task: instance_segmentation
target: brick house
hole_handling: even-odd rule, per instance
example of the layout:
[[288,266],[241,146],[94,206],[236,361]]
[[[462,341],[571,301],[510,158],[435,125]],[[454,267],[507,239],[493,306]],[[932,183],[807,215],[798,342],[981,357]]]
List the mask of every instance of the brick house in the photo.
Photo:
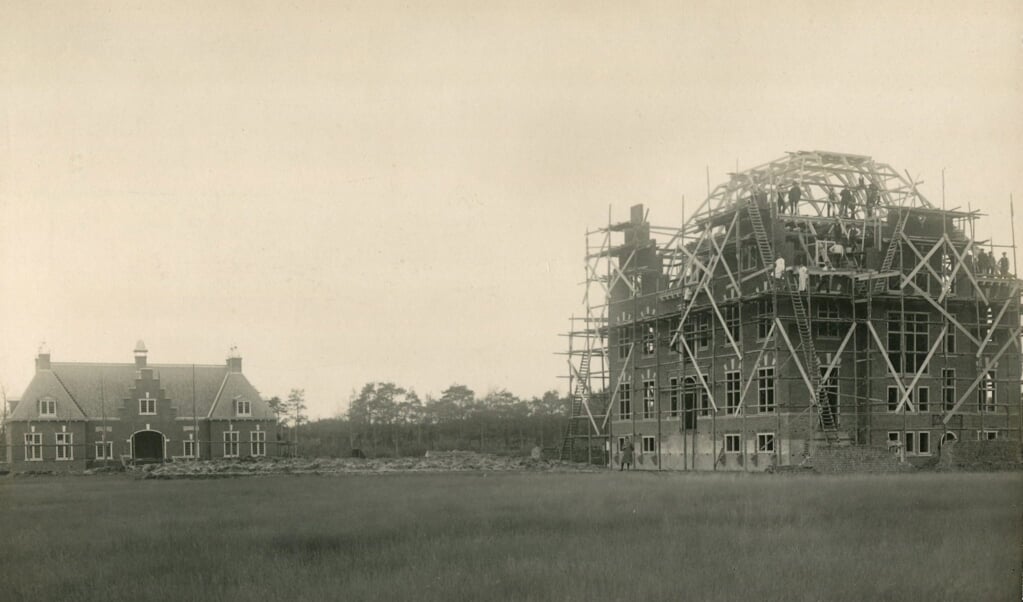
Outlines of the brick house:
[[68,362],[51,362],[49,350],[38,352],[35,375],[7,419],[7,460],[14,471],[43,470],[78,470],[121,460],[168,461],[274,455],[277,447],[275,414],[242,372],[242,359],[233,352],[224,365],[148,364],[145,344],[140,340],[134,350],[134,363],[115,364]]

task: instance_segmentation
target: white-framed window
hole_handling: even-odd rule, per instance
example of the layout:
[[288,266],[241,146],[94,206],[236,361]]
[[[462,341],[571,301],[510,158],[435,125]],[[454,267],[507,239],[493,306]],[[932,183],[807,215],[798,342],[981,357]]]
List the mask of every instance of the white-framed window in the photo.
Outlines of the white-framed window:
[[676,376],[669,378],[669,403],[670,407],[669,416],[674,418],[679,416],[680,412],[680,404],[681,392],[679,389],[679,380]]
[[726,453],[740,453],[741,449],[741,442],[739,434],[724,434],[724,445]]
[[995,384],[995,375],[994,371],[987,371],[978,385],[977,391],[978,399],[978,410],[981,412],[992,412],[996,411],[995,398],[996,389]]
[[774,371],[774,367],[763,367],[758,369],[757,377],[758,395],[758,413],[773,413],[775,410],[775,398]]
[[632,415],[631,410],[631,383],[623,382],[619,384],[619,418],[624,420],[626,419],[630,419]]
[[62,432],[55,434],[56,454],[56,460],[61,461],[66,461],[73,460],[73,433]]
[[684,324],[684,336],[694,353],[701,350],[707,350],[710,345],[710,314],[706,311],[691,312]]
[[252,431],[250,434],[250,455],[255,456],[265,456],[266,454],[265,441],[266,431]]
[[997,440],[999,432],[996,430],[983,429],[985,430],[977,430],[977,440]]
[[772,431],[771,433],[757,433],[757,449],[758,453],[773,453],[775,450],[775,435]]
[[956,329],[953,325],[949,324],[947,328],[944,343],[944,352],[947,353],[952,354],[956,353]]
[[156,407],[155,405],[156,399],[151,397],[148,392],[147,392],[144,398],[139,398],[139,415],[156,415]]
[[756,301],[757,319],[757,339],[760,340],[766,339],[770,330],[773,319],[773,300],[769,298],[764,298]]
[[822,299],[816,305],[816,318],[814,321],[815,332],[816,336],[823,338],[840,338],[843,334],[842,327],[848,325],[848,320],[843,320],[838,305],[834,300],[828,299]]
[[631,349],[632,343],[632,326],[623,326],[618,329],[618,355],[619,359],[623,360],[627,358]]
[[709,394],[706,388],[704,388],[702,384],[698,385],[699,405],[700,410],[698,414],[702,417],[707,417],[711,415],[711,407]]
[[917,455],[931,455],[930,442],[930,431],[919,431],[917,434]]
[[895,386],[887,386],[887,412],[895,412],[898,406],[900,395],[899,389]]
[[[931,455],[930,436],[930,431],[905,431],[904,436],[903,443],[906,455],[921,456]],[[899,441],[900,432],[895,432],[889,432],[889,440]],[[895,438],[891,439],[894,433]]]
[[655,418],[656,395],[656,384],[654,380],[643,380],[643,419],[651,419]]
[[195,458],[196,456],[195,436],[194,432],[187,433],[187,439],[182,441],[182,456],[185,458]]
[[956,373],[955,369],[942,369],[942,402],[944,411],[951,411],[957,401],[956,396]]
[[[723,315],[727,329],[735,343],[740,346],[742,345],[740,314],[740,307],[738,303],[734,303],[723,307]],[[723,345],[729,345],[727,339],[723,341]]]
[[888,336],[887,351],[888,358],[897,372],[907,374],[915,374],[923,364],[929,350],[928,316],[927,312],[902,312],[894,311],[888,312],[887,319]]
[[656,452],[656,440],[654,436],[642,436],[642,451],[646,453]]
[[100,460],[109,460],[114,458],[114,454],[113,441],[101,441],[95,441],[95,459]]
[[725,375],[726,415],[733,415],[739,413],[739,403],[741,392],[740,374],[739,371],[726,371]]
[[679,317],[673,317],[668,320],[668,334],[666,338],[669,351],[676,354],[680,357],[684,354],[681,343],[676,339],[673,345],[672,340],[677,336],[681,337],[683,333],[679,329],[681,322]]
[[241,399],[235,400],[236,415],[241,416],[251,416],[251,403],[247,400]]
[[917,388],[915,403],[917,412],[930,412],[929,401],[929,387],[922,386]]
[[39,415],[42,417],[54,417],[57,415],[56,408],[56,400],[51,398],[45,398],[38,401],[39,409]]
[[232,430],[223,432],[224,446],[224,457],[239,457],[239,432]]
[[24,434],[25,460],[28,461],[42,461],[42,434],[33,432]]
[[888,444],[890,448],[894,446],[901,446],[902,437],[901,432],[897,431],[887,431],[887,438]]
[[627,439],[626,437],[618,437],[618,448],[617,448],[619,452],[624,452],[626,447]]
[[642,330],[642,354],[646,357],[654,356],[656,353],[656,329],[653,321],[639,326]]

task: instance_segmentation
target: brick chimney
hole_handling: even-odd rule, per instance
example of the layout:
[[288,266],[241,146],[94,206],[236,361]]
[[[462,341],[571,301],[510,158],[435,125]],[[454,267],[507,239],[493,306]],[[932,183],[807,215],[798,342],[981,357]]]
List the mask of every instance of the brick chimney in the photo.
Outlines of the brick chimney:
[[51,370],[51,360],[50,351],[46,343],[42,343],[39,348],[36,360],[36,371],[45,370]]
[[135,366],[139,370],[147,366],[147,354],[148,352],[143,341],[139,340],[136,345],[134,350]]
[[242,373],[242,359],[236,346],[232,346],[227,359],[227,368],[229,373]]

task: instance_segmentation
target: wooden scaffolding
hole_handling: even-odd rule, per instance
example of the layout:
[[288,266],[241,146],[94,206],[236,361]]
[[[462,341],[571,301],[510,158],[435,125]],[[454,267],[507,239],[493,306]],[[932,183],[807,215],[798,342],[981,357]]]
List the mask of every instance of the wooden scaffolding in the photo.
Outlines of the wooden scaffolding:
[[716,188],[680,228],[650,226],[641,205],[633,208],[630,220],[586,233],[585,315],[574,318],[568,337],[569,384],[574,404],[560,456],[609,464],[619,459],[622,445],[633,444],[639,460],[650,459],[645,467],[708,468],[788,464],[821,446],[897,444],[902,453],[936,450],[942,441],[970,436],[1020,439],[1020,280],[1001,271],[982,249],[1009,248],[974,239],[977,211],[937,208],[919,192],[917,182],[866,156],[806,150],[736,174]]

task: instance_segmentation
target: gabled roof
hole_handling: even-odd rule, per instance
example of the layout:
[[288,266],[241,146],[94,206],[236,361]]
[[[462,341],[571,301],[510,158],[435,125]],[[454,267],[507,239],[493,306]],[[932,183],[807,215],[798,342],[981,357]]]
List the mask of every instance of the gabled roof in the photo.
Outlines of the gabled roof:
[[[123,401],[131,396],[138,370],[134,364],[52,363],[51,369],[38,370],[9,419],[14,420],[39,420],[37,400],[49,397],[58,400],[57,419],[110,418],[116,417]],[[241,398],[251,402],[252,418],[272,418],[272,414],[257,391],[242,373],[229,372],[226,365],[150,364],[166,398],[170,400],[179,417],[193,417],[193,390],[195,411],[199,417],[234,418],[232,399]],[[227,402],[218,404],[218,396]],[[210,414],[215,405],[218,410]]]
[[86,418],[82,408],[76,403],[71,394],[52,371],[43,370],[36,373],[25,392],[21,397],[22,401],[17,404],[8,419],[13,420],[39,419],[39,412],[38,401],[45,399],[56,399],[57,407],[56,418],[62,420],[82,420]]
[[242,373],[228,373],[218,397],[208,415],[210,418],[219,419],[235,418],[234,400],[245,400],[251,402],[251,417],[259,419],[274,419],[273,414],[268,405],[260,402],[261,398],[258,393]]

